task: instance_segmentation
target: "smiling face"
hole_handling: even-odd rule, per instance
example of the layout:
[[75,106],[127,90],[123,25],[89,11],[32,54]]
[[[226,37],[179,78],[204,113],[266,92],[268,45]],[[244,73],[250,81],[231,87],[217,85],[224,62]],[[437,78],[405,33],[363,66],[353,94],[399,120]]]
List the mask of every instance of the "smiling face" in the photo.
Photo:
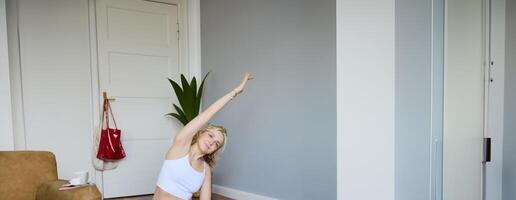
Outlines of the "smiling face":
[[200,150],[205,154],[210,154],[216,151],[224,145],[224,135],[218,130],[213,128],[209,128],[204,131],[199,137],[197,141],[197,144]]

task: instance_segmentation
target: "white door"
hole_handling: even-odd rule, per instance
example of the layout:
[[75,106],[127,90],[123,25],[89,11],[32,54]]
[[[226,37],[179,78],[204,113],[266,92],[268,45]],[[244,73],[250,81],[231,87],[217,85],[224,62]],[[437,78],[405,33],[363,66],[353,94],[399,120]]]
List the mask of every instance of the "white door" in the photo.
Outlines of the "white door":
[[482,144],[484,128],[484,51],[483,0],[445,0],[445,47],[444,90],[443,171],[443,200],[481,200],[482,196]]
[[105,198],[153,193],[161,165],[172,138],[181,125],[174,120],[165,116],[170,111],[172,101],[176,101],[167,77],[177,80],[183,71],[178,65],[178,33],[177,6],[169,4],[139,0],[98,0],[96,4],[97,20],[98,56],[100,89],[107,92],[108,96],[116,99],[111,103],[118,127],[122,129],[122,140],[127,156],[116,169],[103,172],[103,190]]

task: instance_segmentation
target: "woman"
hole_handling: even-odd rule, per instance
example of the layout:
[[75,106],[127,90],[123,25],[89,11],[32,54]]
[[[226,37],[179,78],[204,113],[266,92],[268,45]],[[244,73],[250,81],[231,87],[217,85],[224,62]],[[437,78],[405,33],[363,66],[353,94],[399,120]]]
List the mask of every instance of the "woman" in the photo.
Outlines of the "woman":
[[166,155],[166,157],[159,176],[154,196],[154,200],[167,200],[190,199],[193,193],[200,189],[200,200],[207,200],[211,199],[211,170],[215,165],[218,154],[222,151],[226,141],[226,130],[221,126],[208,125],[204,127],[211,118],[228,102],[242,92],[248,80],[254,78],[247,72],[240,84],[234,89],[219,99],[182,128],[176,135],[172,144]]

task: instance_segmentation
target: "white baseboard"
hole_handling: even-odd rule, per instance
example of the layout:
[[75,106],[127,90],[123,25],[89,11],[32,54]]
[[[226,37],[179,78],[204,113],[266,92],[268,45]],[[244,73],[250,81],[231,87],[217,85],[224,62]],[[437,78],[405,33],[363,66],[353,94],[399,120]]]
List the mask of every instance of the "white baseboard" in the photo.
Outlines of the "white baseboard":
[[214,184],[212,187],[213,193],[219,194],[224,196],[227,197],[238,200],[278,200],[273,198],[256,194],[251,193],[226,187],[221,186],[217,185]]

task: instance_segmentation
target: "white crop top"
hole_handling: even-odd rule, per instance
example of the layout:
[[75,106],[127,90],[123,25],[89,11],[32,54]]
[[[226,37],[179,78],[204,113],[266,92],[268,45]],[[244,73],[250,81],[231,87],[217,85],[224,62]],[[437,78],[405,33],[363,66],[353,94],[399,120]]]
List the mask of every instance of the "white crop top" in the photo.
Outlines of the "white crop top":
[[181,158],[173,160],[165,160],[160,172],[157,184],[160,188],[170,194],[180,198],[188,200],[191,199],[193,193],[198,191],[202,185],[205,175],[204,165],[203,168],[203,172],[198,172],[191,166],[189,162],[189,158],[188,154]]

